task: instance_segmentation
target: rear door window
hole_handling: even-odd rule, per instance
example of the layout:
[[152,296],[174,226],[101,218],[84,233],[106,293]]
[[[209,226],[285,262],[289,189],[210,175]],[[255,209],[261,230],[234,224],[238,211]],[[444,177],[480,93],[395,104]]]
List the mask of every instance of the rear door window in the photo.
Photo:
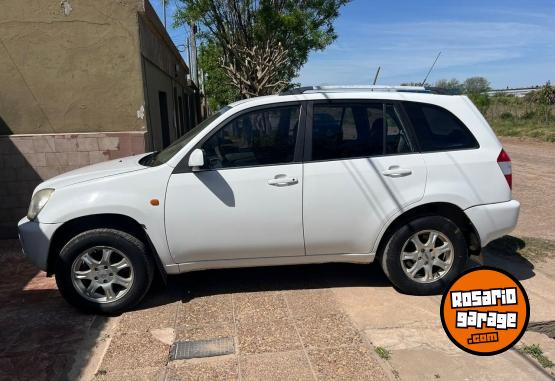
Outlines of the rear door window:
[[478,143],[472,134],[464,124],[448,110],[434,105],[414,102],[404,102],[403,105],[413,126],[422,152],[439,151],[478,148]]
[[410,143],[396,106],[391,104],[375,103],[339,103],[335,104],[314,104],[313,109],[312,132],[312,160],[329,160],[367,157],[414,152]]

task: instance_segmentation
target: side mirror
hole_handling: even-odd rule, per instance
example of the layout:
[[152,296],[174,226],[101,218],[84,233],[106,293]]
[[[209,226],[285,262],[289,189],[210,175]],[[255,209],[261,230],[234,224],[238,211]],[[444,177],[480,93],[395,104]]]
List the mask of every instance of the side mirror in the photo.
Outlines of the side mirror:
[[197,171],[202,167],[204,166],[204,152],[200,149],[196,148],[198,149],[193,150],[189,158],[188,164],[190,168],[191,167],[193,171]]

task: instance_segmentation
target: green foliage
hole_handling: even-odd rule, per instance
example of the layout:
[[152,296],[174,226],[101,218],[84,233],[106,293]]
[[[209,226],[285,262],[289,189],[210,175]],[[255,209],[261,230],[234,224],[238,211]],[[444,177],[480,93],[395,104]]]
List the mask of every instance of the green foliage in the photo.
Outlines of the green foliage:
[[487,92],[491,89],[490,83],[486,78],[482,77],[470,77],[465,80],[463,84],[464,92],[468,94],[479,94]]
[[551,85],[550,81],[549,81],[538,90],[534,91],[529,94],[532,101],[539,104],[547,106],[555,105],[555,87]]
[[467,95],[473,102],[480,111],[484,114],[486,113],[491,103],[490,98],[490,96],[486,93],[467,93]]
[[[511,136],[522,136],[536,138],[547,141],[555,142],[555,120],[551,117],[555,108],[555,88],[548,82],[543,87],[529,93],[524,97],[519,97],[503,94],[497,94],[490,97],[490,103],[487,109],[483,110],[484,115],[498,135]],[[477,101],[477,106],[482,109]]]
[[199,38],[205,45],[199,65],[206,72],[211,83],[206,91],[213,104],[221,104],[231,98],[235,99],[278,92],[292,85],[291,80],[297,76],[300,69],[306,62],[311,51],[324,49],[337,37],[332,23],[338,17],[340,8],[350,0],[305,0],[301,2],[292,0],[177,0],[178,7],[174,20],[174,27],[193,23],[200,26]]
[[241,98],[238,90],[230,84],[228,79],[224,71],[218,63],[218,60],[221,55],[220,49],[214,42],[209,42],[200,46],[198,53],[198,64],[203,69],[206,74],[205,87],[205,91],[208,97],[208,102],[210,110],[217,110],[221,107]]
[[389,360],[391,357],[391,352],[385,348],[380,346],[378,346],[375,348],[375,352],[379,355],[378,356],[385,360]]
[[445,79],[441,79],[437,81],[434,85],[434,87],[447,90],[448,94],[459,94],[463,93],[464,89],[464,86],[457,79],[453,78],[449,80]]
[[523,352],[531,356],[537,360],[543,368],[551,368],[555,365],[549,358],[545,356],[541,348],[538,344],[533,344],[528,346],[524,346],[522,349]]

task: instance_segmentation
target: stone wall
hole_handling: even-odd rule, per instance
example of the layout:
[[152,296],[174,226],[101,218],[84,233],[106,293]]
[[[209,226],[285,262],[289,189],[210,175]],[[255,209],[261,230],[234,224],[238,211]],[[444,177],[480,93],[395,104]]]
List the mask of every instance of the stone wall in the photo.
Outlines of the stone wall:
[[96,133],[44,134],[16,135],[0,136],[0,238],[9,238],[17,236],[16,229],[17,222],[26,215],[31,196],[34,189],[40,182],[60,174],[74,169],[104,161],[146,152],[146,133],[131,131],[129,132]]

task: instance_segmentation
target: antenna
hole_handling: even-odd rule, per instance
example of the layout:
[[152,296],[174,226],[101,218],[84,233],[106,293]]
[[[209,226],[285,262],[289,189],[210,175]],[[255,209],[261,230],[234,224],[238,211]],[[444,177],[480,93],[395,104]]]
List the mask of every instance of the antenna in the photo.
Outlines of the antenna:
[[436,63],[440,56],[442,52],[440,51],[436,57],[433,63],[426,76],[421,84],[421,86],[424,86],[429,75],[435,66]]
[[375,76],[373,83],[373,85],[376,85],[377,81],[380,71],[381,67],[379,66],[378,66]]

